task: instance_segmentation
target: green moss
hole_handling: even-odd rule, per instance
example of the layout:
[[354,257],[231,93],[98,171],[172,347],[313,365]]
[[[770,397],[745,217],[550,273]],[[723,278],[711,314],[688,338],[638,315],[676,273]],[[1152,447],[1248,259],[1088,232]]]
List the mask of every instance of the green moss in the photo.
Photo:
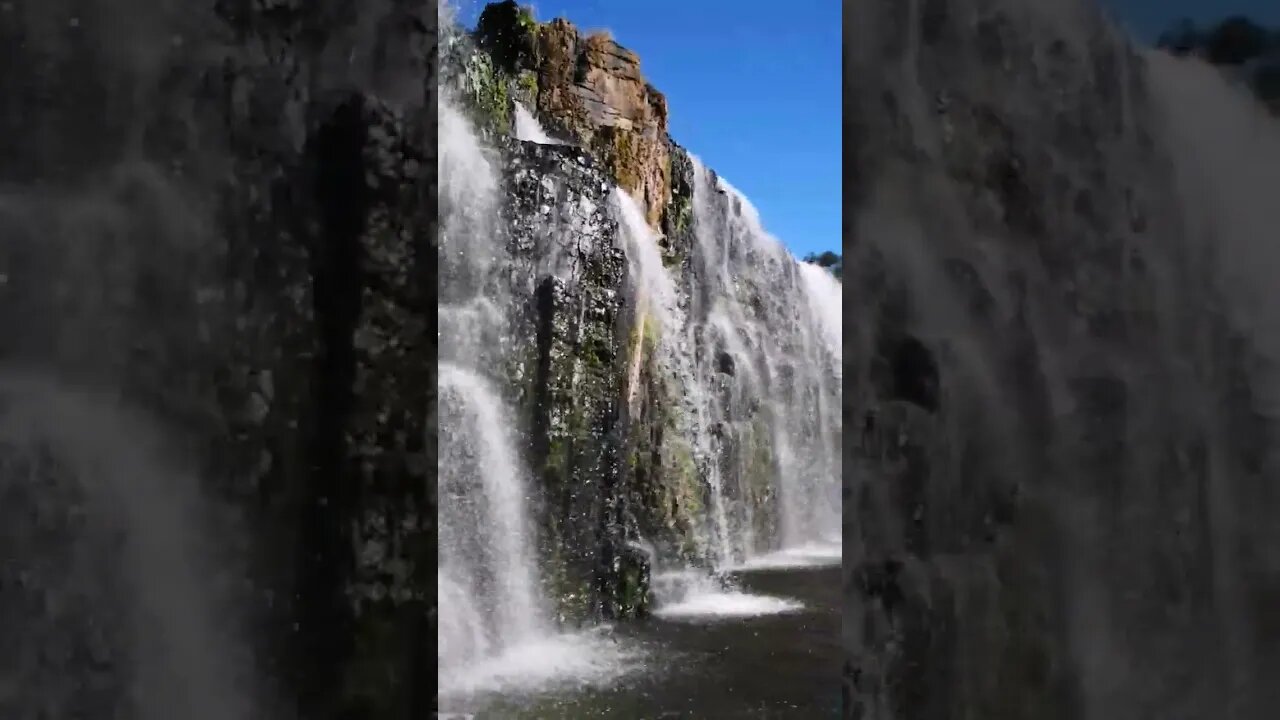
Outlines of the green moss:
[[683,248],[689,247],[694,214],[693,210],[692,165],[686,153],[677,146],[671,144],[668,163],[668,176],[670,180],[670,187],[662,213],[661,223],[665,236],[663,244],[663,263],[669,268],[680,266],[685,260]]
[[537,74],[532,71],[522,71],[517,78],[516,83],[518,92],[521,102],[531,108],[536,107],[538,91],[539,90]]
[[[636,361],[636,355],[639,354],[642,365],[647,365],[658,345],[660,339],[661,329],[654,317],[646,313],[637,317],[636,322],[632,323],[628,344],[631,353],[629,361],[628,368]],[[643,338],[639,335],[643,327]]]
[[619,585],[618,607],[616,614],[618,618],[637,618],[648,614],[649,598],[649,574],[644,566],[630,560],[622,567]]
[[520,6],[517,15],[517,22],[518,26],[528,32],[536,32],[538,27],[538,23],[533,13],[533,9],[529,6]]
[[691,227],[693,216],[693,207],[691,199],[682,196],[676,200],[678,211],[676,217],[676,228],[677,232],[683,232]]
[[639,142],[632,131],[610,126],[601,128],[594,142],[597,156],[601,158],[604,166],[615,182],[622,188],[634,191],[641,186],[641,170],[638,156]]
[[645,325],[644,332],[644,346],[647,352],[651,354],[656,349],[659,342],[661,330],[658,323],[655,318],[651,318]]
[[508,134],[511,129],[511,119],[514,105],[508,89],[509,81],[505,74],[496,68],[490,58],[481,52],[472,56],[466,64],[464,84],[471,107],[475,113],[480,124],[500,134]]
[[583,579],[576,578],[569,568],[568,562],[563,553],[564,543],[557,540],[562,536],[557,526],[552,532],[556,540],[550,543],[550,554],[543,566],[543,575],[548,595],[555,602],[555,609],[560,622],[569,625],[578,624],[590,619],[592,607],[590,585]]
[[741,438],[746,459],[743,470],[746,499],[752,510],[753,525],[758,536],[770,536],[775,532],[777,520],[776,504],[772,502],[774,495],[774,458],[771,446],[771,439],[762,416],[756,415]]

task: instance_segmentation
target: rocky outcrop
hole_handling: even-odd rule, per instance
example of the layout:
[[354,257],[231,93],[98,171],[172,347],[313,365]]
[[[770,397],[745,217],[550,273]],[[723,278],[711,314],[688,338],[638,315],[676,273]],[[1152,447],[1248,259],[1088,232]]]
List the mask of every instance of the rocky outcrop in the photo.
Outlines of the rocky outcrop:
[[543,493],[547,565],[563,617],[578,621],[596,617],[630,617],[643,610],[643,588],[632,589],[629,597],[619,585],[625,576],[612,564],[625,554],[626,545],[620,447],[617,437],[627,348],[622,344],[626,262],[616,242],[618,228],[608,211],[610,183],[583,150],[567,146],[545,146],[509,140],[504,158],[508,247],[512,249],[514,293],[529,300],[528,313],[517,332],[518,346],[526,349],[514,368],[518,401],[528,419],[530,458]]
[[[819,338],[810,336],[809,302],[793,257],[759,228],[745,200],[724,187],[666,135],[665,100],[642,80],[635,56],[604,36],[583,37],[563,19],[541,24],[513,2],[489,4],[473,33],[458,32],[445,42],[447,92],[466,109],[501,169],[501,241],[510,257],[500,274],[508,292],[498,294],[518,308],[508,376],[544,505],[535,515],[542,521],[544,569],[565,620],[642,615],[648,602],[648,548],[665,562],[705,566],[731,553],[762,552],[780,540],[780,478],[788,461],[791,474],[834,479],[834,413],[815,412],[810,404],[838,391]],[[543,126],[565,144],[541,145],[512,139],[515,101],[536,112]],[[614,185],[631,192],[655,238],[631,238],[637,228],[619,228]],[[643,296],[664,269],[676,307],[657,309]],[[662,267],[641,271],[642,247],[656,239]],[[695,187],[702,187],[705,233],[695,230]],[[609,139],[621,138],[639,155],[620,156]],[[792,439],[790,452],[773,448],[782,435]],[[823,367],[815,375],[795,363]],[[721,317],[721,298],[732,308]]]
[[603,33],[583,35],[570,21],[560,18],[544,23],[536,22],[531,10],[519,7],[513,0],[487,5],[476,28],[477,44],[490,55],[497,69],[511,78],[511,96],[522,100],[549,130],[592,152],[616,183],[633,194],[641,204],[651,225],[658,226],[671,189],[671,151],[667,128],[668,111],[665,97],[642,77],[638,56]]

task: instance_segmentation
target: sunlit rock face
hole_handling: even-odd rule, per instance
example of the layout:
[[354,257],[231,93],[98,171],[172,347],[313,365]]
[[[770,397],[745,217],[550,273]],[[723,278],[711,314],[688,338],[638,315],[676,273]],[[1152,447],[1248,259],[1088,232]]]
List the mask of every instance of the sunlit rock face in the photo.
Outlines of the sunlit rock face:
[[636,55],[605,35],[584,35],[566,20],[541,21],[512,2],[487,5],[474,32],[454,27],[440,48],[445,78],[441,125],[463,130],[450,138],[459,160],[443,183],[441,270],[442,323],[457,323],[442,351],[481,368],[511,408],[507,422],[532,479],[531,517],[542,584],[561,624],[641,617],[658,601],[648,584],[655,567],[713,575],[774,551],[837,541],[839,500],[840,284],[824,269],[798,262],[764,227],[749,200],[667,135],[665,98],[644,80]]
[[[1276,267],[1264,227],[1275,211],[1252,187],[1277,177],[1277,128],[1252,101],[1200,69],[1135,49],[1088,2],[857,2],[846,9],[847,310],[846,423],[857,437],[846,445],[845,543],[848,716],[859,718],[1265,718],[1274,710],[1280,641],[1275,605],[1280,574],[1272,416],[1275,313],[1268,310],[1266,275]],[[1204,156],[1238,159],[1237,172],[1224,173]],[[1233,150],[1244,136],[1259,150],[1252,158]],[[1203,191],[1210,177],[1223,197]]]

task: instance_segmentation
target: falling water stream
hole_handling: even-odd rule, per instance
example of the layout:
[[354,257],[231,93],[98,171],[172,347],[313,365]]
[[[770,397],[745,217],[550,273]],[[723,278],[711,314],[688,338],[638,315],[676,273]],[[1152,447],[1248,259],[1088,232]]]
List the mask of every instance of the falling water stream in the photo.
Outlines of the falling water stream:
[[[1280,651],[1274,599],[1280,570],[1275,469],[1280,316],[1276,296],[1280,124],[1225,69],[1136,48],[1091,2],[959,1],[940,4],[913,0],[899,4],[853,3],[848,25],[850,110],[863,196],[851,214],[848,290],[859,316],[850,323],[850,385],[875,429],[851,446],[847,579],[852,590],[845,623],[859,713],[889,719],[955,715],[1081,718],[1270,718],[1275,712]],[[889,609],[880,580],[899,570],[894,607]],[[999,670],[1035,656],[1038,677]]]
[[[698,165],[699,188],[693,199],[698,251],[689,264],[700,297],[689,298],[683,268],[665,266],[658,239],[633,197],[617,187],[610,191],[608,212],[617,225],[639,337],[658,337],[655,361],[672,397],[679,398],[679,435],[690,443],[708,498],[697,539],[705,561],[693,567],[642,540],[632,543],[650,558],[654,619],[575,631],[557,627],[538,567],[533,477],[522,456],[524,446],[507,394],[504,359],[510,351],[511,285],[503,279],[511,260],[496,222],[502,215],[497,152],[488,150],[446,91],[440,106],[442,228],[440,258],[440,651],[441,709],[487,711],[490,717],[638,717],[665,710],[786,708],[834,707],[839,546],[839,479],[840,285],[825,271],[799,263],[762,230],[747,200]],[[739,476],[747,461],[721,442],[746,443],[790,448],[770,463],[769,500],[749,499]],[[754,681],[776,653],[792,653],[796,673],[827,684],[794,705],[780,704],[769,693],[795,694],[795,687]],[[512,128],[516,140],[539,145],[561,145],[518,103]],[[742,633],[739,661],[710,660],[727,639]],[[712,682],[707,671],[729,673],[720,682],[724,692],[687,694],[690,684]],[[562,257],[539,257],[539,271],[559,276],[565,271]],[[756,507],[785,506],[772,523],[752,519]],[[627,367],[626,401],[634,404],[639,365]],[[738,369],[731,378],[721,371],[727,363]]]
[[0,710],[5,717],[129,717],[141,720],[255,718],[253,656],[239,639],[229,604],[228,581],[209,534],[215,514],[190,470],[165,453],[160,432],[109,392],[90,391],[48,376],[8,367],[0,369],[0,491],[5,519],[0,534],[12,552],[0,570],[0,601],[6,626],[6,660],[1,663]]
[[439,434],[438,656],[441,709],[468,707],[477,697],[552,687],[585,687],[609,680],[631,667],[631,654],[608,639],[606,627],[569,632],[557,628],[539,575],[532,512],[532,475],[523,460],[511,408],[502,396],[501,374],[511,302],[499,275],[506,252],[495,226],[499,205],[497,176],[490,156],[450,97],[445,95],[439,105],[441,179]]

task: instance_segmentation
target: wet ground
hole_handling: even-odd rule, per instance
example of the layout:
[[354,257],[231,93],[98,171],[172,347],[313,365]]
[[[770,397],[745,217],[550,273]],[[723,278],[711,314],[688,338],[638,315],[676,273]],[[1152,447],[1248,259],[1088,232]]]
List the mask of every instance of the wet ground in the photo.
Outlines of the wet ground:
[[681,619],[650,619],[644,622],[624,625],[614,631],[611,641],[632,657],[633,670],[605,685],[488,696],[465,703],[442,702],[442,709],[473,712],[477,720],[589,720],[599,718],[626,720],[751,720],[755,719],[822,720],[841,717],[840,566],[827,567],[756,570],[738,574],[742,591],[797,600],[805,606],[799,611],[753,617],[700,616]]

